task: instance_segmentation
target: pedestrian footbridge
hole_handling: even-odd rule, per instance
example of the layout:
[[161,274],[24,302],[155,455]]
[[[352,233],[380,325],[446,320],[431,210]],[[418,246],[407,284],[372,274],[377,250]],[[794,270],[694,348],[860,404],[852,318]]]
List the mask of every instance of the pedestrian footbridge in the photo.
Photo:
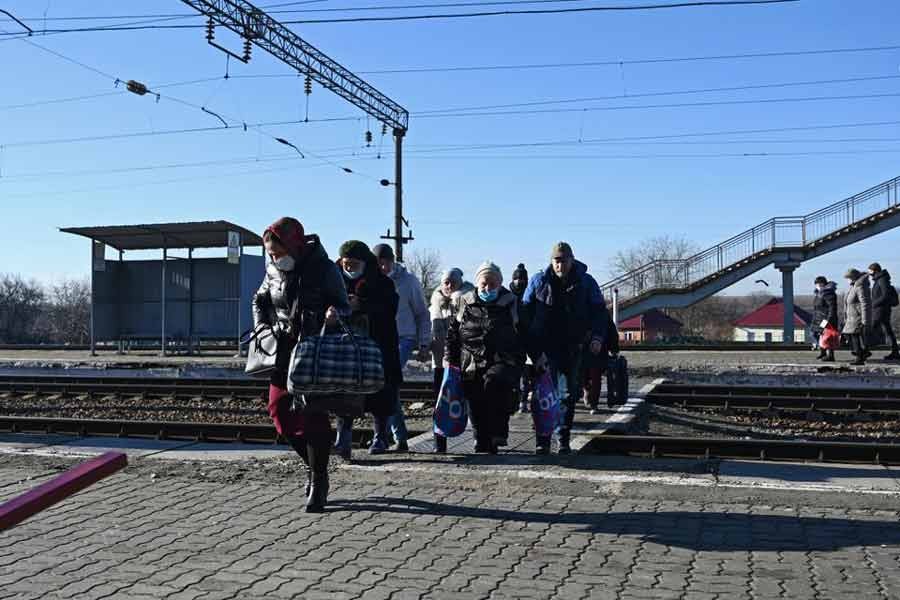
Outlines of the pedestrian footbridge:
[[619,276],[601,286],[606,300],[616,303],[618,319],[623,320],[655,308],[677,308],[691,305],[722,290],[772,264],[782,272],[785,307],[785,343],[793,342],[793,271],[802,263],[896,227],[900,225],[900,176],[805,216],[774,218],[739,234],[711,248],[685,259],[655,261]]

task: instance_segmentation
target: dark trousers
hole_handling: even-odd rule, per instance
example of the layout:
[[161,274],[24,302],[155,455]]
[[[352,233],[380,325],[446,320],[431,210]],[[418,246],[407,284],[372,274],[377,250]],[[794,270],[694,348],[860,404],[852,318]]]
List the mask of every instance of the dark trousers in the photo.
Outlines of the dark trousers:
[[849,334],[850,342],[852,353],[861,359],[864,359],[867,351],[867,346],[864,333],[859,333],[857,334]]
[[879,327],[885,336],[885,341],[890,343],[892,351],[897,351],[898,347],[898,344],[896,336],[892,328],[890,318],[890,311],[886,311],[882,314],[878,315],[879,317],[874,324],[876,331]]
[[474,378],[463,380],[463,393],[468,402],[470,410],[470,419],[472,423],[476,441],[487,445],[492,444],[494,439],[508,436],[510,414],[509,407],[512,401],[513,385],[517,379],[515,369],[506,365],[494,365],[486,370],[476,372]]

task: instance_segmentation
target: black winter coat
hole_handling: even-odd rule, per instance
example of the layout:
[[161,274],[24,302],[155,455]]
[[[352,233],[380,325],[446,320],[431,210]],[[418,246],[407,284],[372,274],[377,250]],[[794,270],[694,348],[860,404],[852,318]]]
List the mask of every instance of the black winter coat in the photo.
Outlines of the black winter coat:
[[472,379],[495,367],[502,367],[512,382],[516,380],[525,361],[524,348],[518,329],[518,301],[515,295],[505,288],[501,288],[496,301],[489,303],[482,301],[475,290],[465,293],[459,300],[459,311],[450,322],[445,354],[448,364],[460,367],[464,379]]
[[873,314],[873,321],[878,322],[884,320],[889,320],[892,307],[892,300],[894,296],[894,290],[890,289],[892,286],[890,273],[886,270],[882,270],[873,277],[874,282],[871,290]]
[[393,281],[381,272],[373,255],[366,263],[364,275],[355,281],[344,274],[343,279],[352,310],[349,322],[354,331],[366,333],[381,349],[385,378],[385,386],[380,392],[366,396],[365,410],[379,417],[392,415],[397,389],[403,380],[399,354],[399,341],[396,318],[399,300]]
[[837,329],[838,323],[837,297],[836,290],[837,284],[834,282],[828,282],[821,291],[817,290],[815,293],[812,329],[816,331],[822,331],[825,329],[821,326],[822,320],[827,320],[827,322]]
[[271,379],[272,383],[281,387],[285,386],[290,355],[300,336],[319,335],[327,308],[332,306],[345,316],[350,314],[348,298],[339,273],[316,236],[312,236],[305,254],[292,272],[279,271],[273,264],[267,265],[266,274],[253,300],[253,310],[254,326],[263,323],[273,326],[279,333],[278,341],[277,368]]

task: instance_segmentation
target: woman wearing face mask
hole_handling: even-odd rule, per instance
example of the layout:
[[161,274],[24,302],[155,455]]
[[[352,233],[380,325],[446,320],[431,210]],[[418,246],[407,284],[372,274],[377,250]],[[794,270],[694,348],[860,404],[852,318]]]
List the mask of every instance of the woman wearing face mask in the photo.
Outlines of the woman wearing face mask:
[[[825,328],[822,323],[826,322],[836,329],[838,324],[837,307],[836,282],[830,282],[823,276],[819,276],[814,281],[815,287],[813,329],[817,338],[821,335]],[[833,349],[820,348],[820,352],[817,359],[826,362],[834,362],[835,358]]]
[[263,323],[271,326],[277,338],[276,368],[270,379],[268,410],[277,430],[291,445],[307,466],[306,489],[306,512],[322,512],[327,499],[328,487],[328,465],[332,436],[328,413],[297,409],[287,389],[287,379],[290,356],[299,339],[304,336],[318,335],[323,325],[334,326],[341,315],[349,315],[350,307],[340,273],[328,257],[317,236],[306,236],[302,224],[294,218],[282,217],[265,230],[263,237],[266,252],[270,259],[262,284],[254,297],[253,308],[254,326]]
[[846,318],[842,333],[850,337],[852,351],[856,358],[851,364],[859,366],[864,365],[866,360],[871,354],[867,347],[867,338],[872,326],[871,293],[868,274],[852,268],[846,272],[844,277],[848,281],[849,287],[845,300],[846,310]]
[[[393,414],[396,394],[402,381],[399,352],[397,323],[398,297],[394,284],[379,268],[376,258],[365,243],[353,239],[340,246],[338,263],[352,312],[348,325],[354,332],[370,337],[381,349],[385,380],[385,387],[377,393],[365,396],[364,405],[365,411],[373,415],[374,438],[369,450],[370,454],[381,454],[388,450],[387,435],[388,418]],[[337,421],[338,432],[335,447],[340,455],[349,459],[352,441],[352,417],[339,417]]]
[[476,289],[461,295],[459,310],[451,322],[448,334],[445,355],[448,364],[462,370],[463,392],[470,405],[470,415],[475,437],[475,452],[497,454],[499,441],[508,435],[509,407],[514,386],[519,379],[524,350],[517,331],[518,321],[517,299],[514,294],[502,286],[503,278],[499,267],[491,262],[484,262],[475,274]]

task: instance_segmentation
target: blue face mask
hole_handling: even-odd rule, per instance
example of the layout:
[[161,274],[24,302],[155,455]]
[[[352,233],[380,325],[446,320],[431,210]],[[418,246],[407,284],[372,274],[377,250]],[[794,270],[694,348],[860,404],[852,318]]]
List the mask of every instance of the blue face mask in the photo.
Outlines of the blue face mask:
[[499,293],[499,289],[500,288],[488,291],[484,290],[479,290],[478,295],[480,299],[484,302],[491,302],[495,301],[498,297]]
[[356,271],[351,271],[344,268],[344,274],[352,280],[356,280],[360,278],[364,274],[364,270]]

